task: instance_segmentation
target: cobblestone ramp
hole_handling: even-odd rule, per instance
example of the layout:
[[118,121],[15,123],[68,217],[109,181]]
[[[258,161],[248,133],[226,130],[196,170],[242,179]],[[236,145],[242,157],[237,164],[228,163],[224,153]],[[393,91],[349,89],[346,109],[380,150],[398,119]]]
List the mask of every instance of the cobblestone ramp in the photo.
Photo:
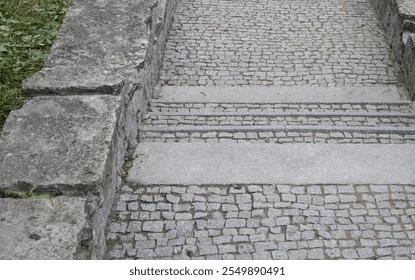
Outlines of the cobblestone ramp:
[[391,61],[391,52],[385,38],[385,34],[375,13],[368,2],[364,0],[352,0],[348,1],[338,0],[240,0],[236,1],[224,0],[181,0],[177,8],[170,38],[167,44],[161,77],[162,83],[169,85],[273,85],[281,86],[306,85],[333,86],[363,84],[393,84],[397,82]]
[[404,99],[392,66],[390,51],[376,15],[366,0],[237,0],[181,0],[178,4],[161,71],[160,97],[151,101],[140,132],[140,143],[136,150],[133,165],[118,196],[108,228],[108,258],[115,259],[415,259],[415,113],[410,103]]

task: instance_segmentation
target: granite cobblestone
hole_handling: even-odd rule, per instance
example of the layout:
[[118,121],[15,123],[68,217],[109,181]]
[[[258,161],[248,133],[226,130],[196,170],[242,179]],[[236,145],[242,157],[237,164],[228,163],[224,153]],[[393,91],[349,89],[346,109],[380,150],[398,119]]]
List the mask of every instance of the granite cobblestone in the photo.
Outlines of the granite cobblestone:
[[[108,258],[115,259],[131,258],[138,259],[303,259],[415,259],[412,249],[415,245],[415,213],[409,204],[414,202],[415,197],[407,194],[413,192],[415,186],[390,185],[267,185],[220,186],[139,186],[135,188],[123,188],[120,197],[129,197],[126,207],[115,206],[112,221],[109,226],[108,241],[109,247]],[[199,207],[210,203],[182,199],[190,194],[200,196],[206,201],[215,200],[215,207]],[[307,194],[325,199],[326,204],[316,203],[312,199],[301,204],[297,201]],[[147,207],[154,201],[158,204],[172,206],[169,211],[154,208],[150,214]],[[275,202],[255,203],[255,197],[268,198],[271,194],[281,199]],[[378,195],[388,196],[389,208],[383,208],[384,200],[375,200]],[[252,209],[248,211],[238,208],[239,205],[249,205]],[[286,195],[291,195],[282,208],[280,203]],[[404,202],[404,208],[394,206],[397,200]],[[400,196],[393,196],[395,190],[400,190]],[[165,192],[165,187],[169,187],[170,193]],[[230,206],[234,206],[231,212],[227,211]],[[152,214],[156,214],[157,219],[152,219]],[[119,204],[127,203],[120,199]]]
[[[314,104],[310,103],[298,104],[280,104],[196,103],[167,103],[153,102],[151,108],[152,112],[144,121],[144,128],[141,134],[141,141],[152,142],[220,143],[225,142],[252,143],[277,143],[281,144],[298,143],[375,144],[415,144],[415,116],[407,103],[400,103],[370,104],[366,103],[348,104]],[[236,113],[228,112],[231,108],[235,109]]]
[[161,74],[162,83],[172,85],[272,85],[280,86],[307,85],[329,86],[367,84],[388,84],[397,82],[391,58],[391,51],[385,40],[386,33],[382,28],[375,12],[368,1],[356,0],[349,1],[333,0],[311,0],[291,1],[259,0],[255,1],[245,0],[234,1],[218,0],[181,0],[178,5],[175,14],[175,18],[166,47]]
[[[377,127],[381,126],[386,127],[410,127],[415,125],[415,114],[411,117],[380,117],[350,116],[331,116],[327,113],[327,115],[315,116],[308,116],[304,115],[300,116],[252,116],[248,115],[234,116],[230,115],[220,116],[176,115],[153,115],[143,121],[147,127],[155,127],[163,125],[172,127],[191,124],[197,126],[207,125],[216,126],[230,126],[275,125],[273,126],[289,125],[334,126],[338,126]],[[249,135],[242,134],[228,135],[232,137],[244,139],[246,138],[255,139],[259,137],[256,133]],[[202,135],[207,138],[211,138],[216,136],[214,132],[210,132]],[[343,138],[344,134],[336,132],[331,136],[334,138]],[[293,132],[289,136],[300,136]]]
[[[339,132],[340,137],[334,138],[331,132],[317,132],[313,131],[305,132],[298,132],[299,137],[290,137],[289,132],[283,131],[269,131],[266,136],[260,136],[261,132],[252,132],[259,136],[253,138],[248,137],[248,132],[229,132],[225,135],[217,132],[213,133],[208,137],[198,132],[189,131],[187,132],[178,132],[169,134],[162,132],[147,132],[145,131],[141,133],[141,141],[146,142],[167,142],[190,143],[222,143],[228,141],[239,143],[277,143],[281,144],[296,143],[312,143],[321,144],[325,143],[336,144],[415,144],[415,134],[372,133],[367,134],[358,132]],[[272,130],[272,126],[264,129]]]
[[329,113],[347,113],[351,114],[362,113],[383,113],[387,112],[396,113],[410,113],[412,108],[407,104],[379,104],[357,103],[353,104],[341,103],[303,103],[233,103],[217,103],[213,102],[203,103],[182,103],[153,101],[151,104],[151,108],[153,112],[175,113],[195,113],[200,114],[212,112],[219,113],[227,113],[229,109],[233,108],[235,113],[251,113],[264,114],[272,112],[277,113],[290,113],[294,114],[309,113],[320,113],[324,112]]

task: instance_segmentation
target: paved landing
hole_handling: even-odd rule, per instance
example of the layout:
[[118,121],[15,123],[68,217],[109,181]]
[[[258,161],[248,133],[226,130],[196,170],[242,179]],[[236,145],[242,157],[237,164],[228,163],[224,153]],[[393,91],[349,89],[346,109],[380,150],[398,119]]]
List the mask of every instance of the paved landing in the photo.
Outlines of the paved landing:
[[122,190],[109,230],[108,243],[111,247],[108,257],[112,259],[318,259],[415,259],[415,190],[414,186],[398,185],[259,185],[179,186],[175,185],[155,186],[125,186]]

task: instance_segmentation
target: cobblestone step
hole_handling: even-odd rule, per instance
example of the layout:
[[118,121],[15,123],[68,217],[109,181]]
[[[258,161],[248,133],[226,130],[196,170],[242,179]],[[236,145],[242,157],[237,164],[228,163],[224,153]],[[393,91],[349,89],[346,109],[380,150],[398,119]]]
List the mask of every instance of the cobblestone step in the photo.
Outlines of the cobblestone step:
[[394,113],[390,114],[382,113],[361,113],[357,111],[354,113],[325,112],[315,113],[293,113],[283,112],[281,113],[270,111],[255,114],[251,113],[234,113],[230,112],[216,113],[149,113],[146,119],[144,119],[144,123],[147,127],[162,125],[176,126],[183,125],[192,125],[199,126],[203,125],[222,126],[226,125],[241,126],[274,125],[272,126],[293,125],[346,126],[370,126],[377,127],[381,126],[386,127],[410,127],[415,125],[415,113]]
[[[287,143],[378,143],[387,144],[391,143],[400,144],[415,143],[415,114],[409,101],[358,101],[354,102],[334,101],[309,101],[273,102],[269,99],[249,103],[230,101],[227,96],[228,101],[214,102],[186,101],[180,98],[181,102],[171,100],[155,101],[151,102],[151,110],[144,120],[144,126],[141,133],[141,140],[151,142],[221,142],[234,141],[238,142]],[[217,94],[221,89],[213,88],[209,94]],[[346,91],[342,90],[337,94],[344,97]],[[173,89],[169,88],[168,93],[169,98],[173,98],[171,94]],[[224,99],[219,95],[214,97]],[[319,96],[322,92],[316,92]]]
[[350,114],[367,113],[411,113],[411,103],[407,101],[387,102],[373,102],[369,103],[355,102],[350,102],[346,103],[342,102],[287,102],[275,103],[265,102],[261,103],[227,102],[166,102],[152,101],[150,108],[152,112],[173,113],[191,113],[195,114],[218,113],[248,113],[257,114],[274,112],[274,113],[300,114],[304,113],[325,113],[329,114],[338,113]]
[[415,259],[415,187],[411,185],[340,184],[309,184],[301,185],[267,184],[219,185],[137,185],[123,186],[109,226],[108,243],[108,258],[113,259],[238,259],[296,259]]
[[369,130],[361,127],[335,127],[337,129],[317,127],[302,127],[298,126],[292,127],[257,127],[254,129],[250,127],[230,127],[226,126],[216,127],[183,127],[169,127],[165,127],[149,128],[145,128],[141,135],[141,142],[163,142],[200,143],[198,142],[213,143],[235,142],[240,143],[277,143],[281,144],[298,143],[314,143],[345,144],[349,143],[360,144],[415,144],[415,129],[389,129],[389,133],[382,129],[377,132],[373,129]]

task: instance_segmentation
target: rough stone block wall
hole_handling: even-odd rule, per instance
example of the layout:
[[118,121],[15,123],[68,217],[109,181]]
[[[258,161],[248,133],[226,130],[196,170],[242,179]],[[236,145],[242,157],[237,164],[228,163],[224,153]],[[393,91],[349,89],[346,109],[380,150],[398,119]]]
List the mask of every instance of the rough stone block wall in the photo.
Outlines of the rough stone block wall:
[[[69,232],[61,232],[58,237],[47,232],[50,217],[34,210],[31,217],[23,217],[15,221],[9,219],[18,208],[29,209],[33,203],[40,205],[55,216],[61,218],[54,224],[66,225],[67,221],[75,212],[69,207],[56,208],[54,203],[50,204],[41,201],[35,202],[31,198],[19,200],[20,207],[6,206],[0,214],[0,236],[1,250],[8,253],[0,257],[11,259],[58,259],[101,258],[105,250],[105,230],[107,219],[123,174],[123,166],[129,148],[133,149],[137,139],[138,121],[145,110],[148,99],[152,97],[164,48],[165,39],[169,29],[176,0],[117,0],[73,0],[44,68],[24,82],[23,91],[30,98],[24,106],[10,115],[0,136],[0,191],[12,193],[27,192],[40,194],[49,193],[59,196],[65,205],[70,204],[71,198],[78,199],[83,206],[85,217],[80,226]],[[30,247],[36,241],[43,246],[50,244],[50,248],[37,251],[32,249],[30,254],[22,254],[13,249],[16,240]],[[29,221],[34,217],[42,220],[44,226],[35,228],[28,222],[26,227],[17,227],[16,222]],[[64,240],[66,251],[56,245],[56,240]],[[13,206],[13,200],[6,198],[1,203]],[[17,236],[12,240],[6,239],[12,236]],[[85,236],[85,232],[93,233]]]
[[408,39],[405,50],[403,63],[403,67],[405,75],[405,79],[408,87],[410,91],[411,97],[413,99],[415,99],[415,34],[411,34]]
[[372,4],[378,12],[381,20],[387,32],[387,38],[392,48],[393,54],[393,61],[395,69],[401,82],[404,82],[408,88],[410,97],[413,101],[415,98],[415,85],[414,81],[415,73],[415,67],[413,67],[415,52],[415,48],[413,48],[413,35],[415,32],[415,2],[412,0],[371,0]]

